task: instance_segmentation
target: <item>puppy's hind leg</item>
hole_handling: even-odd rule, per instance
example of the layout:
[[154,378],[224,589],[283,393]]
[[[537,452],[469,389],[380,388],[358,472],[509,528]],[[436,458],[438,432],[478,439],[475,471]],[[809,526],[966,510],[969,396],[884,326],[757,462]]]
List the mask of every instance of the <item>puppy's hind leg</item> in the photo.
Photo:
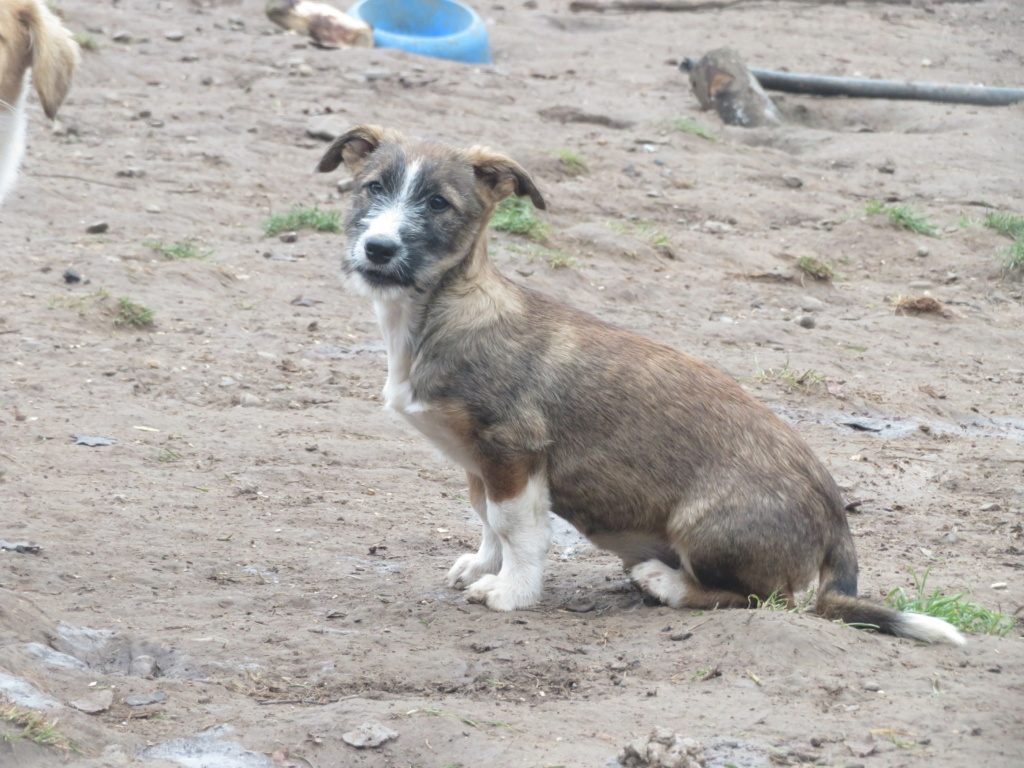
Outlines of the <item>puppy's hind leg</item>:
[[497,574],[502,566],[502,552],[500,540],[495,533],[488,520],[487,499],[483,480],[476,475],[468,474],[469,496],[470,503],[479,516],[483,526],[483,538],[478,552],[463,554],[458,558],[448,574],[448,583],[451,587],[463,589],[487,574]]
[[515,495],[493,494],[488,488],[487,519],[501,545],[501,567],[497,574],[486,574],[468,587],[467,596],[470,601],[484,603],[493,610],[507,611],[525,608],[535,603],[540,597],[547,554],[551,539],[549,516],[550,500],[546,478],[539,472],[517,483]]
[[681,568],[674,568],[657,559],[639,563],[630,570],[630,575],[634,582],[647,594],[673,608],[710,609],[732,607],[747,607],[750,601],[748,597],[735,592],[705,588]]

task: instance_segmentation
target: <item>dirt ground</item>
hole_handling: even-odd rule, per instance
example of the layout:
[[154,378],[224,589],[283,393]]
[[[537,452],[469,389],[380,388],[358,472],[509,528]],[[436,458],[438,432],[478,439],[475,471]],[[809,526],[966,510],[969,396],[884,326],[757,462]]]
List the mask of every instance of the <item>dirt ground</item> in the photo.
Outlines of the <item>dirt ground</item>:
[[[549,204],[547,242],[496,233],[492,255],[507,275],[612,322],[687,349],[735,377],[803,433],[859,508],[850,516],[861,559],[861,593],[879,598],[928,571],[933,586],[1011,615],[1024,604],[1024,295],[999,266],[1006,239],[980,223],[994,209],[1024,214],[1024,109],[777,96],[787,124],[774,130],[729,128],[700,108],[676,62],[731,44],[754,66],[820,74],[1024,86],[1024,15],[1018,2],[763,3],[701,13],[574,14],[554,0],[476,4],[489,26],[494,66],[463,65],[386,50],[318,50],[270,25],[259,0],[59,0],[69,27],[93,39],[53,133],[33,100],[27,163],[0,217],[0,540],[40,546],[38,553],[0,550],[0,690],[50,719],[78,751],[0,740],[2,766],[256,766],[607,766],[630,741],[662,727],[702,742],[709,766],[1018,766],[1024,751],[1024,645],[1020,628],[1003,638],[972,635],[966,648],[928,647],[778,611],[681,612],[647,604],[625,581],[618,560],[560,529],[540,605],[515,614],[492,613],[445,586],[447,568],[480,539],[461,474],[380,403],[386,359],[369,303],[344,293],[338,275],[343,237],[302,230],[291,244],[262,234],[263,221],[298,204],[345,211],[344,176],[311,173],[327,143],[307,131],[371,121],[465,145],[484,142],[515,157],[533,173]],[[865,211],[870,200],[907,204],[935,221],[941,237],[917,235]],[[355,750],[341,737],[368,722],[398,734],[380,747]],[[154,311],[151,329],[114,324],[121,296]],[[898,314],[895,302],[929,295],[943,304],[939,313]],[[610,120],[562,124],[548,108],[569,106]],[[831,265],[836,278],[817,282],[796,266],[807,256]],[[202,258],[170,259],[151,245],[191,242]],[[686,117],[718,136],[714,142],[672,126]],[[110,437],[115,445],[79,446],[72,435]]]

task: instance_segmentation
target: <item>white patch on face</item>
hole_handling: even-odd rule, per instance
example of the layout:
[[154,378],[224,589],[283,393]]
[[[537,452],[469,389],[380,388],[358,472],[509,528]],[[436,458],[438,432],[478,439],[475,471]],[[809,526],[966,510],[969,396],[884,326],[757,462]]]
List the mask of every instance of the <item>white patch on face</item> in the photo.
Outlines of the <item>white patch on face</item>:
[[411,195],[422,164],[420,160],[415,160],[406,167],[402,188],[397,195],[390,197],[383,197],[372,206],[364,218],[365,228],[361,235],[352,245],[350,255],[350,264],[358,270],[372,266],[365,254],[365,246],[368,239],[375,237],[390,239],[400,247],[394,257],[395,262],[405,257],[405,250],[401,235],[403,227],[407,225],[415,213],[412,207]]

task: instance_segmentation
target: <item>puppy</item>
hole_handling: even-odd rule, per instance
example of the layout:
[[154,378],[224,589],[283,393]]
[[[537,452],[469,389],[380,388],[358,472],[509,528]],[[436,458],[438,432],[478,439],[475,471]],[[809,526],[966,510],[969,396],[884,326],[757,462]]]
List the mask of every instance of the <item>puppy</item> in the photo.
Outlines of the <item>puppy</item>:
[[26,101],[30,68],[35,86],[47,118],[53,119],[66,96],[79,55],[79,48],[69,33],[41,0],[1,0],[0,5],[0,204],[14,183],[25,147]]
[[487,224],[499,201],[511,195],[526,196],[541,210],[546,203],[528,173],[509,157],[480,146],[462,151],[431,142],[408,140],[394,130],[360,125],[336,139],[317,167],[326,173],[345,163],[356,179],[353,205],[345,223],[348,243],[343,269],[351,288],[372,298],[387,348],[388,374],[382,395],[387,403],[467,472],[470,501],[484,524],[480,551],[459,557],[448,575],[449,585],[466,589],[469,599],[503,611],[522,609],[538,601],[550,538],[549,510],[568,521],[595,544],[620,556],[634,581],[649,595],[673,607],[708,608],[747,605],[776,593],[794,604],[794,594],[818,578],[816,611],[824,617],[875,626],[882,632],[932,642],[964,643],[956,629],[940,619],[898,611],[857,598],[857,558],[840,493],[830,475],[797,434],[730,379],[699,360],[653,340],[621,330],[505,279],[488,260]]

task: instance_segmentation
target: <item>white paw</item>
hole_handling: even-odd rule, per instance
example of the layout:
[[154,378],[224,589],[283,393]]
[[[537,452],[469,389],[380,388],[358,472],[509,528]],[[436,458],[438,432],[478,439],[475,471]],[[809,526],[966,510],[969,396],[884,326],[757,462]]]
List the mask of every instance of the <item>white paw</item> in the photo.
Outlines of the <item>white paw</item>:
[[486,575],[497,573],[500,569],[501,562],[500,555],[496,558],[489,558],[478,553],[463,554],[455,562],[448,574],[448,585],[454,588],[464,589]]
[[672,607],[680,606],[685,596],[686,588],[679,571],[658,560],[647,560],[633,567],[630,572],[631,578],[645,593]]
[[532,587],[528,584],[503,575],[487,574],[468,587],[467,592],[467,599],[471,602],[483,603],[492,610],[501,611],[509,611],[522,609],[531,606],[538,600],[540,589]]

